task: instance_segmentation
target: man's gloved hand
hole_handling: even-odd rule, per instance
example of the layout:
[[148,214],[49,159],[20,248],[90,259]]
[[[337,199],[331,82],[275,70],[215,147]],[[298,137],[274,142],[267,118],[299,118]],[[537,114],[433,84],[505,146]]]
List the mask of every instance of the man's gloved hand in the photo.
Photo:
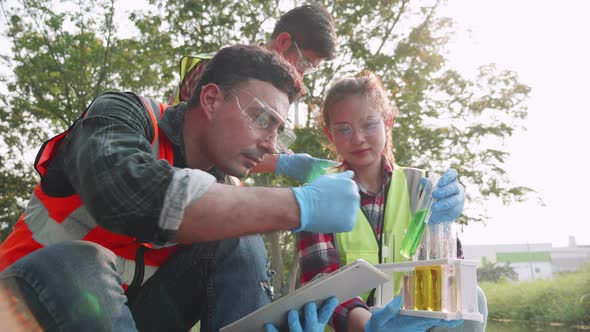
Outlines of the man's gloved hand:
[[292,230],[296,232],[303,231],[326,233],[345,232],[353,230],[360,205],[360,199],[359,190],[356,182],[352,179],[355,174],[351,171],[346,171],[341,173],[326,175],[320,177],[301,187],[291,187],[299,206],[301,223],[299,228]]
[[445,321],[440,319],[426,318],[399,315],[399,311],[402,305],[402,297],[397,295],[391,302],[381,309],[373,313],[370,320],[365,325],[365,332],[383,332],[390,331],[413,332],[423,332],[432,327],[436,326],[452,328],[463,324],[463,320],[459,320]]
[[428,222],[434,224],[453,221],[461,215],[465,201],[465,195],[463,186],[457,181],[458,174],[456,170],[451,168],[444,173],[439,180],[437,187],[432,193],[432,197],[436,200],[432,205],[430,218]]
[[[303,328],[297,310],[290,310],[288,314],[288,323],[290,332],[324,332],[325,327],[338,303],[338,299],[335,297],[329,297],[322,305],[322,306],[318,312],[315,302],[306,303],[304,307],[304,315]],[[268,322],[265,326],[265,332],[278,332],[277,328]]]
[[301,153],[303,154],[280,154],[275,167],[275,174],[280,175],[285,175],[301,182],[308,182],[322,175],[326,175],[326,168],[338,165],[339,163],[335,161],[315,158],[307,154]]

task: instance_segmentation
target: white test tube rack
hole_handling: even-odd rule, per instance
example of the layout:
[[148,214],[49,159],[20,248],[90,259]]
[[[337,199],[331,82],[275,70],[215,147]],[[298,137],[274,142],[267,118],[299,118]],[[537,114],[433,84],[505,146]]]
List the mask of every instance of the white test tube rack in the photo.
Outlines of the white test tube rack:
[[[396,271],[404,274],[401,279],[402,285],[401,293],[404,294],[404,307],[399,311],[402,315],[450,320],[462,319],[483,322],[483,315],[478,311],[476,270],[478,265],[477,261],[446,258],[442,259],[379,264],[375,266],[384,272],[391,275]],[[416,269],[423,271],[425,267],[437,267],[441,277],[438,279],[440,292],[437,307],[441,310],[415,310],[416,298],[408,298],[416,295],[413,289],[408,289],[415,287],[410,279],[415,277]],[[395,278],[388,282],[383,284],[376,289],[375,296],[375,307],[383,307],[394,298]],[[406,277],[409,282],[403,282]],[[409,310],[408,307],[415,307]]]

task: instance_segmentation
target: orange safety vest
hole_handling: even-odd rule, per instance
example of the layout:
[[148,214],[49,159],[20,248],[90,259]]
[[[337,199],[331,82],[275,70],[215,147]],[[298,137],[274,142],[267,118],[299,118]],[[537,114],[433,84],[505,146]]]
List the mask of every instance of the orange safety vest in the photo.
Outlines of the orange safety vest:
[[[152,249],[151,243],[137,243],[135,238],[111,232],[99,226],[88,212],[78,194],[65,197],[53,197],[45,194],[39,182],[33,192],[24,213],[20,217],[9,236],[0,246],[0,272],[22,257],[47,245],[73,240],[84,240],[96,243],[111,250],[117,257],[117,271],[121,274],[124,286],[131,284],[134,276],[135,266],[135,253],[141,245]],[[145,97],[140,97],[151,118],[155,134],[152,143],[152,154],[159,159],[166,159],[172,166],[174,159],[173,150],[170,142],[166,136],[159,133],[157,120],[163,115],[167,105]],[[48,166],[56,154],[63,138],[70,132],[71,128],[45,142],[41,148],[35,162],[35,168],[41,176],[45,175]],[[143,281],[148,280],[179,246],[173,246],[158,249],[148,250],[144,253],[145,272]],[[80,117],[85,117],[86,111]]]

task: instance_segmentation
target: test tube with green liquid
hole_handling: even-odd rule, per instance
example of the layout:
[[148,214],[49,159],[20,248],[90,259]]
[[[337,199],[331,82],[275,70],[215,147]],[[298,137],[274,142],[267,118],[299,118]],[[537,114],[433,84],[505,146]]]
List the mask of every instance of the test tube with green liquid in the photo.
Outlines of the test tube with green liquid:
[[401,255],[409,259],[415,254],[423,235],[430,212],[430,208],[433,200],[432,197],[432,192],[436,187],[438,180],[438,176],[432,175],[426,179],[422,193],[418,202],[418,205],[406,232],[402,240],[400,251]]

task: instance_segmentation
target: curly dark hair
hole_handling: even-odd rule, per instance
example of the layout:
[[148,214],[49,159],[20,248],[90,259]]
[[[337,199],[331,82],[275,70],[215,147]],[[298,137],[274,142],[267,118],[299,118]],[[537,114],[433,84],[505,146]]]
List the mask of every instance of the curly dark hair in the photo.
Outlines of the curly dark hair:
[[254,79],[270,83],[282,92],[286,93],[291,103],[303,93],[303,87],[301,79],[295,68],[275,52],[267,50],[263,47],[255,45],[233,45],[221,49],[205,66],[201,75],[198,83],[191,97],[188,102],[189,109],[199,105],[201,87],[215,82],[225,93],[232,89],[236,88],[241,83],[250,79]]

